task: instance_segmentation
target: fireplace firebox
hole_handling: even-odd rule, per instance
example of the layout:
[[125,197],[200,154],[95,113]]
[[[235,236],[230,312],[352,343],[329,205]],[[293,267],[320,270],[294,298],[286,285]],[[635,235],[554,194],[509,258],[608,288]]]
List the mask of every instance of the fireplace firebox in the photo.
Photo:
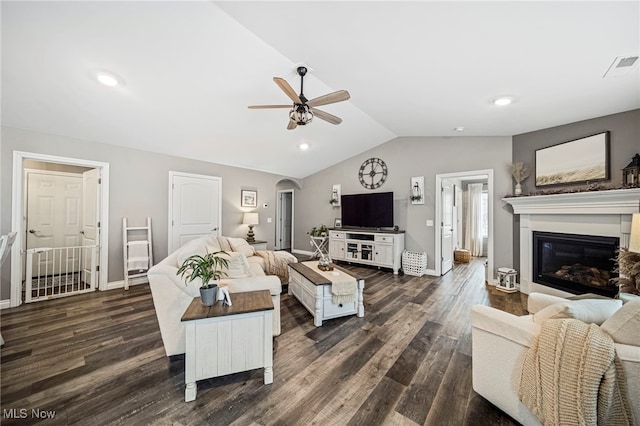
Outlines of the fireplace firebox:
[[611,280],[617,277],[615,260],[619,244],[619,237],[610,237],[533,231],[533,282],[575,294],[592,293],[610,297],[614,297],[617,293],[617,287]]

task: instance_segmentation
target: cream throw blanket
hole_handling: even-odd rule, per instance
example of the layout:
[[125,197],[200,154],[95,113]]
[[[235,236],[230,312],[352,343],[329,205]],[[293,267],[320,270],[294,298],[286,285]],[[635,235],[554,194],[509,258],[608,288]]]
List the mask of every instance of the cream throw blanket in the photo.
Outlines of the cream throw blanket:
[[269,275],[275,275],[279,277],[282,284],[288,284],[289,282],[288,263],[297,263],[297,258],[291,254],[285,251],[274,251],[268,250],[266,251],[256,251],[255,254],[263,258],[264,260],[265,273]]
[[625,378],[622,364],[616,354],[612,338],[595,324],[588,324],[575,319],[545,320],[540,333],[533,341],[525,356],[519,389],[519,398],[544,425],[633,425],[633,419],[627,398]]
[[317,272],[329,280],[331,283],[332,302],[335,304],[345,303],[352,303],[356,300],[357,288],[357,280],[345,272],[336,270],[332,271],[323,271],[318,268],[318,261],[310,261],[308,262],[303,262],[304,265]]

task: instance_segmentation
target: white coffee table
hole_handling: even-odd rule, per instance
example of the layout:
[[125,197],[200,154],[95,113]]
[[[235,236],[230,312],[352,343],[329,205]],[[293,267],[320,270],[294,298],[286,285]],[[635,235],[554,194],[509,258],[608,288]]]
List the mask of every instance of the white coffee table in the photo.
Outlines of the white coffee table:
[[334,265],[335,270],[341,273],[349,275],[356,279],[357,285],[356,292],[356,296],[353,302],[336,304],[332,302],[331,281],[315,270],[304,264],[308,262],[306,262],[288,264],[290,280],[288,288],[288,294],[292,295],[301,302],[304,307],[310,312],[313,317],[315,327],[321,327],[324,320],[351,315],[364,316],[363,289],[364,291],[364,278],[358,276],[354,273],[340,268]]
[[232,306],[223,306],[220,300],[210,307],[205,307],[198,298],[194,298],[182,317],[181,321],[185,322],[186,330],[185,374],[185,402],[196,400],[197,388],[195,381],[264,367],[264,384],[273,383],[273,344],[272,317],[274,308],[269,290],[247,292],[231,294]]

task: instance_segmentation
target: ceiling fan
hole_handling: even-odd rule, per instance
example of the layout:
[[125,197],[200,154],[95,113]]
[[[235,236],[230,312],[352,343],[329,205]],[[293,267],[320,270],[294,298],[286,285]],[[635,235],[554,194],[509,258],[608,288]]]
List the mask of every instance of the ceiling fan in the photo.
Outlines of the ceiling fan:
[[341,90],[331,93],[309,100],[303,95],[303,81],[308,69],[302,65],[297,68],[297,73],[301,78],[300,87],[301,87],[299,96],[285,79],[277,77],[272,79],[293,102],[293,106],[289,105],[253,105],[247,108],[252,109],[286,108],[290,109],[289,116],[289,122],[287,126],[289,130],[295,129],[299,125],[305,125],[311,122],[315,116],[330,123],[336,125],[341,123],[342,119],[336,116],[316,108],[318,106],[345,101],[351,98],[347,90]]

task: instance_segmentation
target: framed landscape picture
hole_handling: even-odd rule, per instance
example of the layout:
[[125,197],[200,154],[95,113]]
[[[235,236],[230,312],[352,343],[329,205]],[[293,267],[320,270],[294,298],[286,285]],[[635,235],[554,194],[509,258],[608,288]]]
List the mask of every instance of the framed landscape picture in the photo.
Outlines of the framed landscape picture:
[[247,190],[241,190],[241,207],[257,207],[257,191]]
[[585,183],[605,180],[609,179],[609,131],[602,132],[535,151],[535,187],[554,185]]

